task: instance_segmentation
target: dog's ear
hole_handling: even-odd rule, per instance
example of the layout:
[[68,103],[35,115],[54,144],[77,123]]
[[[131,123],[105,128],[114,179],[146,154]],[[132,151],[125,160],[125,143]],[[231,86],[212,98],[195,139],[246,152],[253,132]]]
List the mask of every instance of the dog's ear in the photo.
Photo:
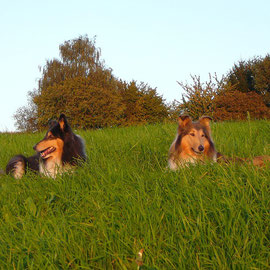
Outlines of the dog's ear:
[[205,127],[211,136],[210,122],[212,121],[212,118],[208,116],[203,116],[199,119],[199,123]]
[[190,117],[191,116],[186,115],[180,115],[178,119],[178,122],[179,126],[184,127],[193,121],[192,120]]
[[199,123],[205,126],[209,126],[211,121],[212,121],[212,118],[208,116],[203,116],[199,119]]
[[59,118],[58,122],[60,126],[61,131],[62,130],[65,130],[66,129],[68,125],[66,117],[64,114],[61,114]]

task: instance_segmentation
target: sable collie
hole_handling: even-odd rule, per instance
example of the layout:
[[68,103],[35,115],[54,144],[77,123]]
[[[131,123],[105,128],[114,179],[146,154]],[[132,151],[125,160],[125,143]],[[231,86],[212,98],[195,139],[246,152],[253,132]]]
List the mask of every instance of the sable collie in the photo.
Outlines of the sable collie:
[[179,116],[178,123],[178,130],[177,135],[169,150],[169,158],[168,163],[170,169],[175,170],[179,167],[190,163],[194,163],[198,161],[210,160],[216,162],[217,160],[217,153],[211,135],[210,122],[212,119],[207,116],[202,116],[197,122],[193,122],[191,118],[187,115]]
[[207,116],[203,116],[196,122],[192,122],[192,120],[189,116],[185,115],[179,117],[178,124],[178,130],[177,135],[169,150],[169,156],[168,163],[170,169],[175,170],[180,167],[186,165],[200,161],[210,161],[222,163],[245,163],[260,167],[264,166],[270,162],[270,156],[265,155],[263,156],[257,156],[252,159],[246,158],[232,157],[234,158],[227,157],[216,151],[211,135],[210,122],[212,119]]
[[58,121],[53,121],[50,125],[50,127],[45,136],[41,141],[36,144],[33,148],[37,153],[29,158],[22,155],[16,155],[9,161],[6,167],[6,173],[12,175],[18,179],[24,175],[28,169],[32,170],[49,177],[55,178],[58,173],[62,173],[66,171],[71,170],[81,162],[86,160],[86,156],[84,143],[81,137],[73,133],[72,129],[70,127],[64,114],[61,114]]

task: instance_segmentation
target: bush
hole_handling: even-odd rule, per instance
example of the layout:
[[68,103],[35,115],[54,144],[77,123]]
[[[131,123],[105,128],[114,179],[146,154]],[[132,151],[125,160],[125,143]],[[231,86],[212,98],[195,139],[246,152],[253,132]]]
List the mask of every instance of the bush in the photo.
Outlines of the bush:
[[185,92],[182,96],[182,103],[179,107],[181,112],[190,115],[193,119],[197,119],[203,115],[213,116],[213,112],[215,111],[215,101],[214,103],[215,98],[224,88],[224,78],[218,79],[215,73],[213,77],[210,73],[209,76],[209,81],[201,82],[200,76],[191,76],[192,80],[191,84],[187,83],[178,82],[184,91]]
[[143,123],[153,123],[160,122],[167,118],[168,114],[168,109],[162,96],[158,95],[156,89],[150,87],[144,83],[138,84],[134,81],[127,83],[115,77],[112,73],[112,69],[105,66],[105,62],[100,60],[101,50],[95,46],[95,37],[91,40],[87,36],[76,39],[67,41],[63,44],[59,46],[60,52],[60,59],[47,60],[45,66],[41,69],[42,75],[38,82],[38,89],[29,92],[28,96],[29,100],[28,105],[18,109],[14,115],[14,119],[19,130],[28,131],[41,130],[47,127],[48,122],[52,119],[57,117],[61,113],[65,113],[69,118],[72,126],[79,128],[101,128],[110,126],[131,125]]
[[215,120],[243,120],[247,118],[247,112],[249,112],[251,119],[257,119],[270,118],[270,110],[264,103],[262,96],[254,92],[248,92],[246,93],[238,91],[231,91],[227,92],[225,91],[217,96],[214,101],[216,108],[213,115]]

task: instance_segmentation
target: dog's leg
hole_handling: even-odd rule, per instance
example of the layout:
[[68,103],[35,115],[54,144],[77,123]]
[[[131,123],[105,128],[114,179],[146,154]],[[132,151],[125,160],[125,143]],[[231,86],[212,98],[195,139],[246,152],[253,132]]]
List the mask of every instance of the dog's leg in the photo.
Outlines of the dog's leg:
[[19,179],[25,174],[26,168],[27,159],[22,155],[16,155],[18,156],[14,156],[8,163],[6,167],[6,172],[7,174],[11,174],[14,178]]

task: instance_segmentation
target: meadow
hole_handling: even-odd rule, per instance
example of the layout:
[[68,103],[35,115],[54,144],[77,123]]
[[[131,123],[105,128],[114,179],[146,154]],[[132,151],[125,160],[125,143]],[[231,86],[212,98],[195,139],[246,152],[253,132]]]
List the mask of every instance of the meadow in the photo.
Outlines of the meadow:
[[[29,173],[19,181],[3,174],[0,178],[0,269],[242,269],[270,269],[270,166],[259,168],[245,164],[201,164],[181,169],[175,173],[167,169],[167,152],[176,132],[176,123],[120,128],[112,128],[89,131],[77,131],[85,140],[89,161],[73,174],[66,174],[54,180]],[[266,154],[270,155],[270,121],[255,121],[212,123],[212,131],[217,150],[229,156],[250,157]],[[27,155],[33,155],[33,145],[43,137],[44,133],[26,134],[11,134],[1,133],[0,138],[1,149],[0,156],[0,168],[4,169],[9,159],[14,155],[20,153]],[[143,248],[142,266],[138,266],[137,253]]]

